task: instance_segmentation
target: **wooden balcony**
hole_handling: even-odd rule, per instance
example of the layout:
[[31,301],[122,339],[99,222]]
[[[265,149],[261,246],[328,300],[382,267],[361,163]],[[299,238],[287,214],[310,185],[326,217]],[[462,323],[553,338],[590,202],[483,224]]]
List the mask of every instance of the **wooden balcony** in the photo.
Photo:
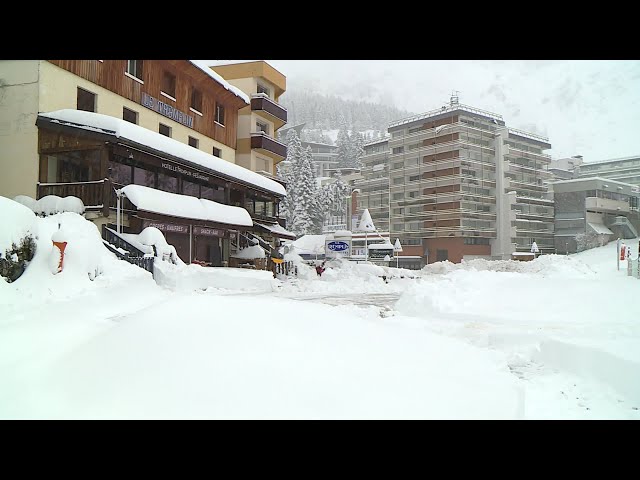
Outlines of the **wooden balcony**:
[[251,98],[251,110],[264,117],[268,120],[273,122],[276,130],[287,124],[287,110],[269,98],[268,96],[260,94],[254,95]]
[[37,195],[38,199],[48,195],[55,195],[63,198],[69,196],[73,196],[79,198],[83,203],[86,210],[98,210],[104,208],[105,188],[105,180],[82,182],[54,183],[38,183],[37,188]]
[[287,146],[261,132],[251,134],[251,148],[273,159],[276,164],[286,158]]

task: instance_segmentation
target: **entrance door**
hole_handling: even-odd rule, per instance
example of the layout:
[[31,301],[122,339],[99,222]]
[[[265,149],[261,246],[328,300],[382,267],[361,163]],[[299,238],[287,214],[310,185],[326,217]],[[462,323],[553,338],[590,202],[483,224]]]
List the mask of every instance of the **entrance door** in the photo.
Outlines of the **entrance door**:
[[448,250],[444,249],[437,249],[437,257],[436,261],[438,262],[448,260]]
[[213,266],[222,266],[222,255],[221,238],[214,238],[212,242],[209,245],[209,260]]

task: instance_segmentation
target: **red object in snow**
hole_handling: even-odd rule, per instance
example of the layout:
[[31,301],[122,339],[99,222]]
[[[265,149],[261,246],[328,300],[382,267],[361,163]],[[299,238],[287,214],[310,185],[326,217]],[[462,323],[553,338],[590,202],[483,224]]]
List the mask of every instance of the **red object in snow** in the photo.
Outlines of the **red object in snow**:
[[55,246],[59,249],[60,253],[60,259],[58,267],[58,273],[62,271],[63,269],[64,252],[67,245],[67,242],[59,242],[53,241],[54,246]]

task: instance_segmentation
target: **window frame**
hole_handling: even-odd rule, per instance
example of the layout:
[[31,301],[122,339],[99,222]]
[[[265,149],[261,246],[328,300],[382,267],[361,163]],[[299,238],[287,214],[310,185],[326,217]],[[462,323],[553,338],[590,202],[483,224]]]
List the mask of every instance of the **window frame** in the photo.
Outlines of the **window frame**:
[[[128,121],[126,122],[132,123],[138,125],[139,123],[139,112],[136,111],[128,108],[125,106],[123,106],[123,120]],[[135,116],[135,122],[131,122],[131,121],[126,119],[125,116],[125,111],[127,111],[133,113]]]
[[[163,70],[162,82],[160,91],[161,95],[162,95],[176,101],[177,76],[173,73],[167,70]],[[169,78],[171,85],[166,85],[166,79]],[[168,91],[168,89],[164,87],[170,87],[174,91]]]
[[[172,138],[172,127],[168,125],[161,123],[159,123],[158,132],[159,133],[162,135],[169,137],[167,138]],[[161,132],[161,128],[163,127],[165,127],[168,129],[169,135],[165,135],[165,134]]]
[[[218,102],[216,102],[215,109],[215,114],[214,119],[215,117],[215,123],[223,127],[225,127],[225,109],[224,105]],[[220,120],[220,112],[222,112],[222,123]]]
[[[125,75],[143,84],[144,84],[143,78],[144,70],[144,60],[126,60],[125,71]],[[134,65],[134,68],[130,68]],[[135,62],[133,64],[131,62]]]
[[[77,110],[86,111],[94,113],[98,112],[97,111],[97,94],[79,86],[77,88],[76,102],[76,106]],[[81,91],[92,96],[93,102],[93,109],[91,110],[87,110],[83,108],[80,108],[80,100],[79,96]]]

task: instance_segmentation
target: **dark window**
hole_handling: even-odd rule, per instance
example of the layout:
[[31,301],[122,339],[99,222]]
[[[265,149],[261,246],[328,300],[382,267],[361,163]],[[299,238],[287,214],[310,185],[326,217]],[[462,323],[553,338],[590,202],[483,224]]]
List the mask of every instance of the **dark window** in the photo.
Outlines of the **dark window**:
[[409,181],[417,181],[421,178],[420,177],[419,175],[409,176]]
[[256,127],[258,132],[259,131],[263,132],[268,135],[269,133],[269,131],[268,124],[260,122],[256,122]]
[[134,124],[138,124],[138,112],[136,112],[125,107],[123,107],[123,120],[127,121]]
[[80,182],[100,180],[100,150],[84,150],[72,152],[62,152],[49,155],[41,155],[40,162],[41,176],[46,182],[55,183]]
[[214,189],[210,187],[201,186],[201,198],[211,200],[215,199],[214,198]]
[[225,125],[225,111],[224,106],[218,103],[216,103],[215,121],[221,125]]
[[172,176],[167,175],[163,173],[158,173],[158,189],[172,193],[178,193],[177,188],[177,178]]
[[403,153],[404,151],[404,147],[402,146],[400,147],[396,147],[392,149],[392,153],[394,154]]
[[176,94],[176,79],[175,75],[174,75],[169,72],[165,71],[163,74],[162,84],[161,91],[170,96],[175,98]]
[[198,148],[199,144],[199,140],[193,137],[189,136],[188,139],[188,144],[193,147],[196,148]]
[[139,185],[146,186],[152,188],[156,188],[155,181],[155,174],[154,172],[142,169],[143,168],[134,167],[134,184]]
[[196,197],[200,197],[200,185],[197,184],[192,182],[184,181],[183,179],[182,186],[182,192],[184,195],[188,195]]
[[159,126],[159,133],[168,137],[171,137],[171,127],[168,126],[160,123]]
[[214,147],[213,148],[213,155],[217,157],[221,158],[222,153],[221,149]]
[[118,162],[109,161],[109,176],[112,181],[121,185],[127,185],[131,183],[132,177],[132,167]]
[[202,112],[202,94],[199,90],[195,89],[192,90],[191,101],[191,108],[199,112]]
[[143,60],[127,60],[127,67],[126,72],[135,77],[142,80],[143,76]]
[[270,94],[270,89],[259,84],[257,86],[257,93],[263,93],[267,95],[268,97]]
[[77,109],[85,111],[94,112],[96,111],[96,94],[93,93],[78,87],[77,90]]
[[448,260],[448,250],[444,249],[437,249],[437,252],[436,261],[443,261]]

